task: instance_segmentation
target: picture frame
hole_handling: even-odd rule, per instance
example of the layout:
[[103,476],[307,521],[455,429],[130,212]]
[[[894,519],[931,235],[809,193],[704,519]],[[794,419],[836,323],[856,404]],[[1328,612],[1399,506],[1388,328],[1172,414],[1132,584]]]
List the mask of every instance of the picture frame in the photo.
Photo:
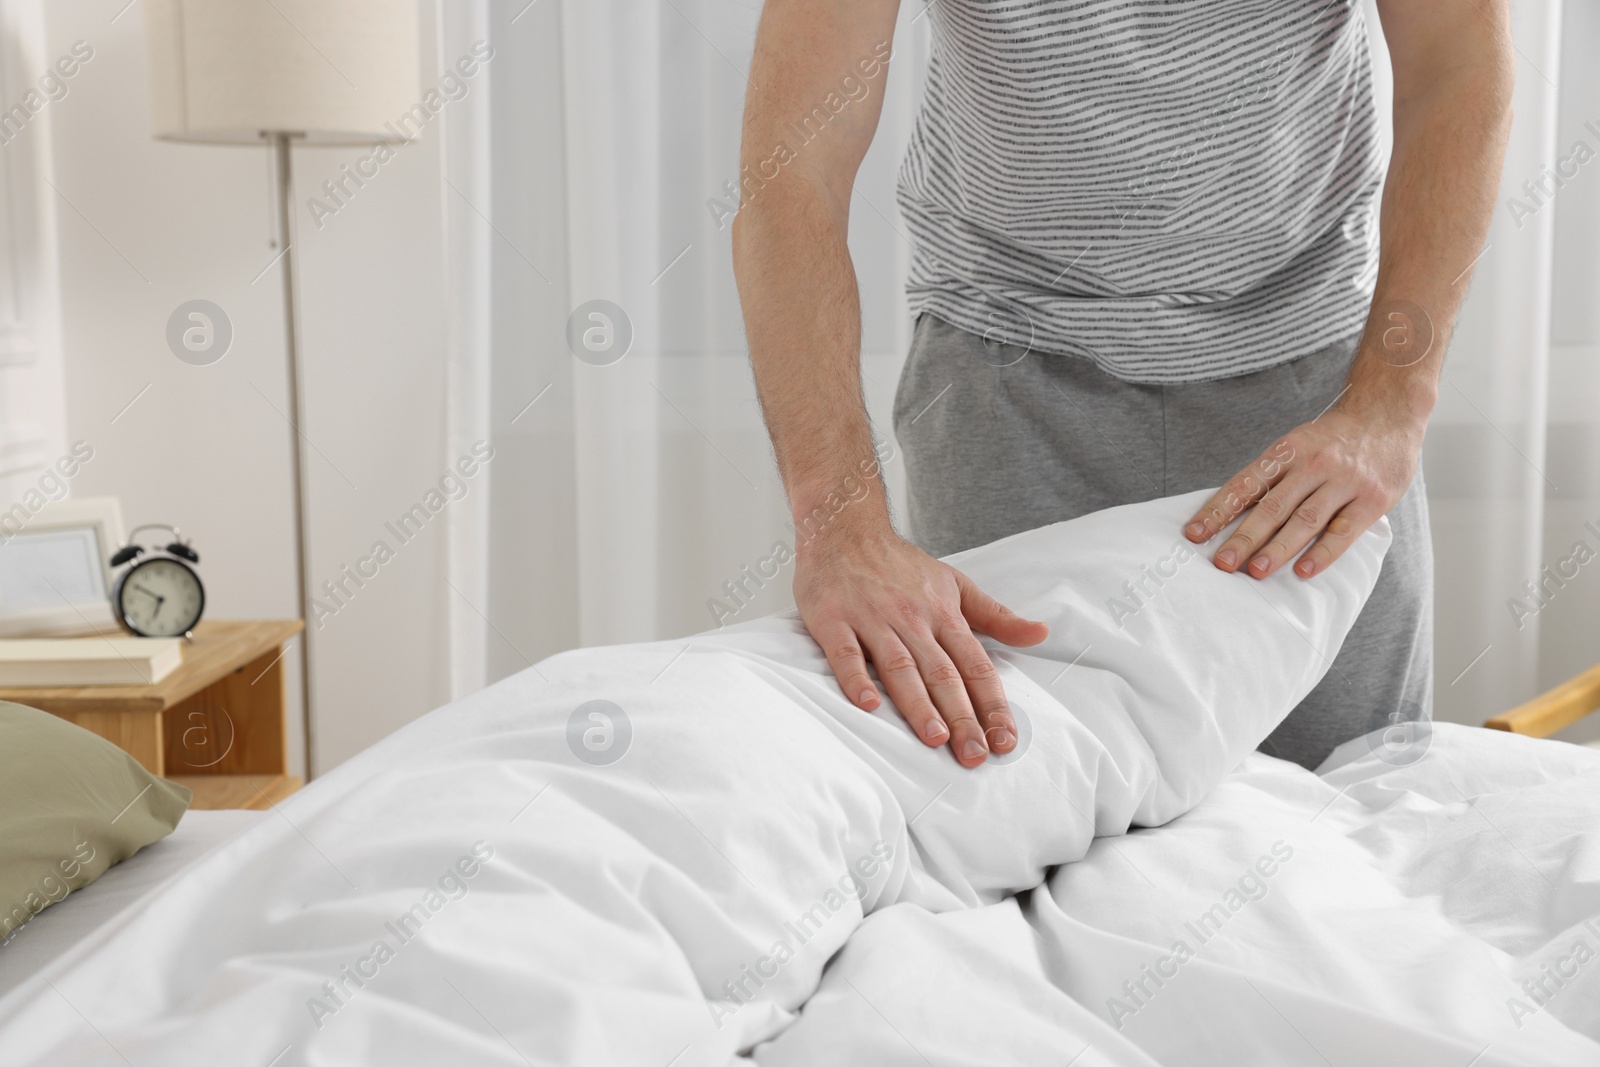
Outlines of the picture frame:
[[108,559],[122,543],[124,530],[119,500],[114,496],[51,501],[21,524],[6,523],[0,542],[0,638],[63,637],[118,633],[121,629],[110,605],[110,591],[114,581]]

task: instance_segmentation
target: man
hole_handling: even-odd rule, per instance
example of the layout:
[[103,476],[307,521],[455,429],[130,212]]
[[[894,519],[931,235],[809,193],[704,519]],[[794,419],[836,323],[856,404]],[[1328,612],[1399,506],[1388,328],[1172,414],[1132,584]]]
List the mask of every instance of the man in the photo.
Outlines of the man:
[[[1309,767],[1374,722],[1426,717],[1431,705],[1431,548],[1418,457],[1452,323],[1486,234],[1509,126],[1512,67],[1507,0],[1378,0],[1394,73],[1393,149],[1386,178],[1381,163],[1365,26],[1358,0],[1168,0],[936,0],[927,7],[934,42],[922,107],[900,175],[899,199],[913,249],[908,291],[918,326],[895,402],[895,428],[908,467],[911,544],[893,530],[880,484],[798,552],[795,600],[846,694],[865,711],[880,706],[868,661],[913,729],[970,767],[1017,744],[1003,689],[975,631],[1019,647],[1042,641],[1045,626],[1016,616],[935,556],[1113,505],[1223,485],[1182,533],[1199,544],[1245,514],[1211,560],[1246,581],[1270,576],[1307,547],[1293,571],[1311,581],[1385,513],[1395,534],[1375,592],[1324,680],[1262,747]],[[758,391],[797,523],[873,454],[859,380],[859,303],[846,238],[853,179],[878,123],[883,81],[839,108],[816,109],[869,72],[894,30],[899,0],[766,0],[753,56],[742,137],[746,175],[760,171],[734,222],[735,265]],[[817,113],[828,119],[820,134],[789,148],[791,125]]]

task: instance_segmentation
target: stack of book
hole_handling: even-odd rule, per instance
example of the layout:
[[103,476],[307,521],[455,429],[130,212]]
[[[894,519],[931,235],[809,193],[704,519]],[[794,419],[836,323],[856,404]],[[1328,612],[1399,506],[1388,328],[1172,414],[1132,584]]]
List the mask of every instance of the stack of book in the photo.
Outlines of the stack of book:
[[182,660],[182,638],[102,637],[0,640],[0,688],[25,688],[153,685],[177,668]]

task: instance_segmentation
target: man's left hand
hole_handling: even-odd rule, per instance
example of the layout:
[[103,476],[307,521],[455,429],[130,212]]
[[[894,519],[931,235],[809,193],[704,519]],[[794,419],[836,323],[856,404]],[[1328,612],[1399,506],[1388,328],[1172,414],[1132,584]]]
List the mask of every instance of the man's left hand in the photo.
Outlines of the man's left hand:
[[1206,542],[1246,510],[1250,513],[1213,556],[1215,566],[1230,573],[1244,567],[1251,576],[1265,579],[1316,539],[1293,570],[1307,579],[1331,566],[1355,540],[1400,500],[1416,472],[1426,421],[1413,415],[1366,410],[1358,403],[1337,406],[1287,434],[1220,489],[1184,528],[1190,542]]

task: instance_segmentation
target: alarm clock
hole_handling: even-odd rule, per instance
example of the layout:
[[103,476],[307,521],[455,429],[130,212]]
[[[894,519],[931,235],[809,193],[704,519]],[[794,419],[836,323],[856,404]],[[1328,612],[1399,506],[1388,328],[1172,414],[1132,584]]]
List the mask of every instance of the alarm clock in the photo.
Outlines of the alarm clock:
[[[143,556],[116,578],[111,594],[113,614],[128,631],[138,636],[157,637],[190,636],[203,611],[205,600],[204,588],[193,566],[199,562],[199,556],[182,537],[177,528],[167,524],[145,524],[134,529],[125,544],[109,560],[113,570]],[[164,529],[171,532],[173,540],[163,547],[146,548],[134,542],[134,536],[145,529]]]

